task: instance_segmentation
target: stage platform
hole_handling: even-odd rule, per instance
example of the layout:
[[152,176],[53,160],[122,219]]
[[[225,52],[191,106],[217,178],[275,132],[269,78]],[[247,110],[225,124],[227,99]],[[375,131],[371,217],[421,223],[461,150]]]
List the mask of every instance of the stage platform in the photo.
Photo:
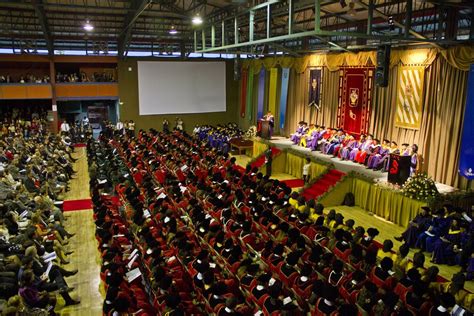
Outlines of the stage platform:
[[[367,168],[363,165],[357,164],[351,161],[343,161],[338,158],[333,158],[332,156],[323,154],[318,151],[312,151],[308,148],[304,148],[300,146],[294,144],[289,138],[274,136],[271,140],[267,140],[277,147],[281,149],[290,148],[298,151],[306,155],[310,155],[319,159],[333,164],[337,170],[347,173],[351,171],[354,171],[365,176],[373,179],[381,184],[387,183],[387,174],[380,171],[375,171]],[[437,189],[441,194],[445,194],[453,192],[457,190],[457,189],[451,186],[440,183],[436,183]],[[255,140],[258,141],[261,139],[257,137]]]

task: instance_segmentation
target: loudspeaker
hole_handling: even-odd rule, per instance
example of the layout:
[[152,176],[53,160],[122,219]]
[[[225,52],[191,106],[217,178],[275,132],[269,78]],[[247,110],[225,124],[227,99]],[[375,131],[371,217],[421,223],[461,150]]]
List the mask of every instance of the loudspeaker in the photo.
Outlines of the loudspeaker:
[[389,68],[390,62],[390,53],[391,49],[390,45],[383,45],[378,47],[377,52],[377,65],[375,75],[375,82],[377,86],[382,87],[387,87],[388,85]]
[[241,76],[241,71],[240,58],[235,58],[234,61],[234,74],[233,78],[235,82],[236,81],[240,80]]

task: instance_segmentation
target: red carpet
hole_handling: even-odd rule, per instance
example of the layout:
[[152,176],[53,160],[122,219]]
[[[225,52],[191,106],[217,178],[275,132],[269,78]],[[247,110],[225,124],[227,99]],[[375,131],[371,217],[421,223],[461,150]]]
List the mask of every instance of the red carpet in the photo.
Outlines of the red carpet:
[[303,191],[302,195],[304,196],[306,200],[314,199],[320,196],[329,190],[333,186],[340,181],[341,177],[346,174],[334,169],[330,169],[328,173],[323,176],[309,188]]
[[84,143],[78,143],[73,145],[75,146],[73,147],[85,147],[88,145]]
[[75,211],[79,210],[92,209],[92,203],[91,199],[85,199],[83,200],[72,200],[64,201],[63,206],[63,210],[66,211]]
[[289,180],[283,180],[279,182],[285,183],[288,187],[293,188],[303,187],[304,185],[304,181],[300,179],[293,179]]
[[[262,153],[251,165],[252,168],[256,167],[259,168],[265,164],[265,153]],[[275,147],[271,147],[272,153],[272,157],[273,159],[277,156],[282,152],[281,150]]]

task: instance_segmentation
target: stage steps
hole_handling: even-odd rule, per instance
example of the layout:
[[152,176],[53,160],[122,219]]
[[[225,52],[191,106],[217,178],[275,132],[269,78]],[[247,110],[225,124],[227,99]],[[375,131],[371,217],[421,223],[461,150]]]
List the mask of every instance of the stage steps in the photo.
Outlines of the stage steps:
[[338,183],[345,174],[342,172],[335,169],[331,169],[325,174],[309,188],[303,191],[302,195],[304,196],[306,200],[315,199],[320,196],[326,192],[337,183]]

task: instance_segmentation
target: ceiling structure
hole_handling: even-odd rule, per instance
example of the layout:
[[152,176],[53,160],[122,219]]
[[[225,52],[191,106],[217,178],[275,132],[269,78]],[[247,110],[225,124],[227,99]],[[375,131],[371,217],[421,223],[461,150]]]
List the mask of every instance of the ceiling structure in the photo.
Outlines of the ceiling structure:
[[[66,51],[81,51],[89,54],[130,56],[134,53],[141,52],[159,56],[173,54],[182,57],[194,52],[238,53],[256,55],[280,53],[294,55],[299,55],[320,50],[363,50],[385,43],[393,46],[426,45],[443,47],[474,41],[474,0],[404,0],[398,1],[376,0],[271,0],[263,1],[225,0],[0,0],[0,49],[14,49],[14,53],[39,53],[60,54]],[[192,25],[192,19],[198,13],[205,22],[199,26]],[[87,20],[94,26],[93,32],[86,32],[83,27]],[[169,34],[171,28],[177,29],[178,34]]]

